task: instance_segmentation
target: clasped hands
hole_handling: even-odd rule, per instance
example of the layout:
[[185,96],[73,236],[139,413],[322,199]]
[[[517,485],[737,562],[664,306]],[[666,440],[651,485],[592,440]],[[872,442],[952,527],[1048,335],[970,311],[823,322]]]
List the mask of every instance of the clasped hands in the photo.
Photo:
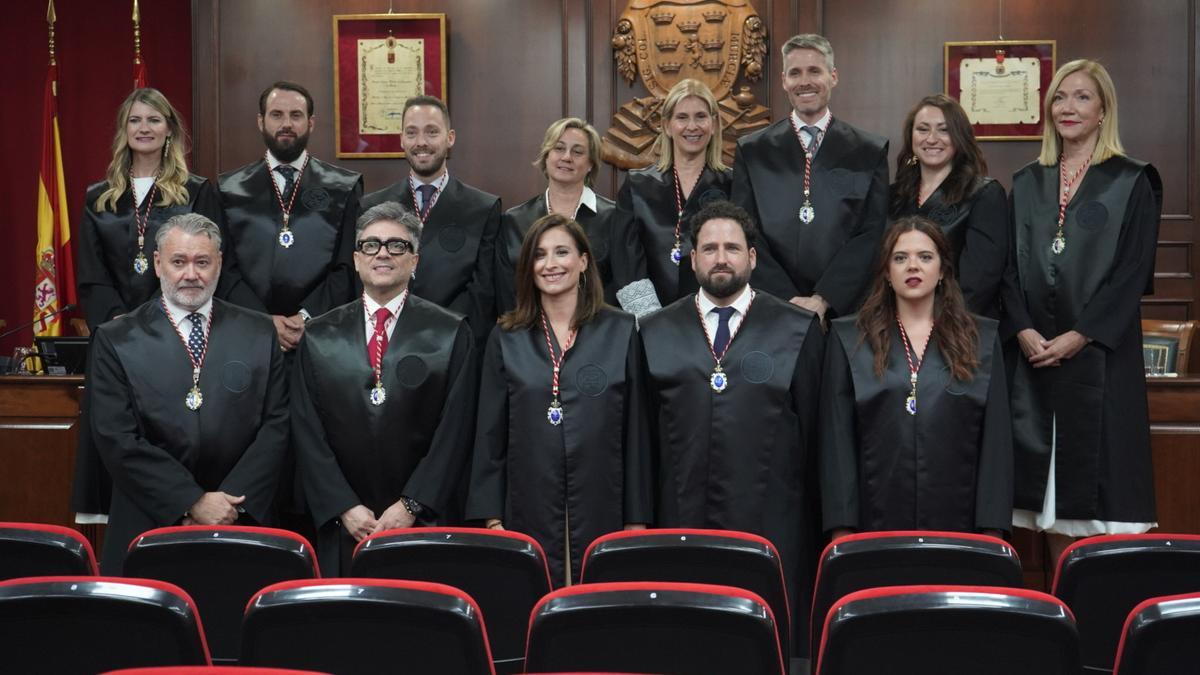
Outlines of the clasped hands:
[[297,347],[303,335],[305,323],[302,315],[298,313],[291,316],[271,315],[277,334],[279,344],[282,351],[287,352]]
[[1019,346],[1033,368],[1040,368],[1061,366],[1061,361],[1075,357],[1089,342],[1088,338],[1073,330],[1068,331],[1050,340],[1046,340],[1037,330],[1029,328],[1020,331],[1017,335]]
[[246,500],[245,496],[234,496],[224,492],[219,491],[204,493],[190,508],[182,521],[182,525],[230,525],[236,522],[239,516],[238,506]]
[[371,510],[363,505],[357,505],[346,511],[341,515],[342,525],[346,530],[356,541],[360,541],[369,535],[391,529],[412,527],[415,522],[415,518],[400,500],[389,506],[377,519]]

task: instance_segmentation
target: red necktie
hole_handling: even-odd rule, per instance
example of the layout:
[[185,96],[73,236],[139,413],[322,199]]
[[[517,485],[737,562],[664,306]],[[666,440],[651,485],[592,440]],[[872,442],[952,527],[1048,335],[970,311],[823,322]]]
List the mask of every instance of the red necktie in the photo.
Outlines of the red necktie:
[[386,307],[382,307],[376,311],[374,332],[368,346],[368,356],[370,364],[377,374],[381,372],[383,356],[388,346],[388,336],[386,330],[387,321],[391,318],[391,312]]

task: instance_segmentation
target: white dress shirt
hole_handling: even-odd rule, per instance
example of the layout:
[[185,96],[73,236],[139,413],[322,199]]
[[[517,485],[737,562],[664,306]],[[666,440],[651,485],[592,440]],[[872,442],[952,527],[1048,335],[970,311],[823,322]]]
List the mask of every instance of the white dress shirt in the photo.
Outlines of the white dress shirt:
[[448,182],[449,176],[448,170],[442,172],[440,176],[431,182],[428,183],[417,178],[415,174],[410,173],[409,178],[409,184],[419,211],[423,211],[425,208],[424,200],[418,189],[419,185],[428,184],[432,185],[436,188],[435,196],[439,195]]
[[[718,305],[709,298],[704,290],[700,290],[698,294],[698,302],[709,344],[712,345],[719,323],[719,317],[716,311]],[[751,304],[754,293],[748,284],[730,306],[735,310],[729,321],[729,327],[731,339],[735,335]]]
[[402,310],[406,294],[402,291],[382,306],[365,293],[363,294],[365,318],[365,334],[368,345],[375,332],[375,314],[381,307],[385,307],[391,312],[391,316],[385,324],[385,331],[390,341],[399,314]]
[[[812,145],[813,139],[810,133],[803,128],[806,126],[815,126],[819,128],[822,136],[827,132],[828,127],[832,120],[831,110],[827,107],[825,113],[815,124],[811,125],[800,118],[794,109],[791,114],[792,120],[796,127],[800,129],[799,135],[807,152]],[[821,150],[818,145],[817,151]]]
[[[275,158],[273,154],[268,151],[266,155],[269,171],[282,197],[286,199],[289,196],[284,194],[284,190],[286,181],[281,173],[274,169],[284,163]],[[288,164],[297,170],[294,181],[298,182],[301,177],[300,171],[304,166],[308,156],[307,150],[304,150],[298,158]]]
[[[572,219],[577,219],[580,208],[586,206],[593,214],[597,212],[597,199],[596,195],[592,189],[585,185],[581,194],[579,203],[577,204],[572,213]],[[548,187],[544,196],[548,213],[552,213],[550,206],[550,191]]]
[[[185,340],[189,337],[192,329],[192,322],[186,318],[192,311],[179,306],[170,300],[165,293],[162,297],[171,318]],[[211,324],[213,302],[211,296],[200,308],[195,311],[205,317],[205,321]],[[205,325],[204,330],[206,337],[211,329],[211,325]]]

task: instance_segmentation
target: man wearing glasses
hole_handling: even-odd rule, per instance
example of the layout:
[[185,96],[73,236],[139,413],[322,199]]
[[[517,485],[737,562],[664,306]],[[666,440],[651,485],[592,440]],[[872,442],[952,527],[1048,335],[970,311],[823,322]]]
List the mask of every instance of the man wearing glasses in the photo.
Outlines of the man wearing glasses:
[[327,575],[346,574],[355,544],[374,532],[437,521],[451,499],[473,442],[476,380],[472,332],[463,317],[408,292],[418,262],[422,223],[397,202],[384,202],[365,211],[357,221],[353,263],[365,290],[362,297],[310,321],[298,349],[291,390],[292,434],[303,484],[318,532],[318,557]]

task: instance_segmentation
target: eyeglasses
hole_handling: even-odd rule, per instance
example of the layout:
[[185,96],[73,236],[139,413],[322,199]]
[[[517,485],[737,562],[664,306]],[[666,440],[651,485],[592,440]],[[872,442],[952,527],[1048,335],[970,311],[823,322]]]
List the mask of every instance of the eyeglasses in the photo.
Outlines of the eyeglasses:
[[369,238],[356,242],[356,250],[366,255],[371,256],[378,254],[382,247],[386,247],[389,254],[399,256],[414,251],[414,246],[412,242],[408,240],[400,238],[394,238],[382,241],[377,238]]

